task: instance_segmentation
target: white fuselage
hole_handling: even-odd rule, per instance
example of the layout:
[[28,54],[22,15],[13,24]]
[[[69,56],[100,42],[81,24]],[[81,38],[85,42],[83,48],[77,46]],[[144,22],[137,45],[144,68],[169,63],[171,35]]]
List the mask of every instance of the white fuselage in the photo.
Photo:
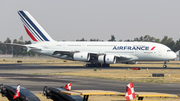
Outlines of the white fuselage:
[[55,42],[40,42],[36,44],[27,45],[39,48],[42,50],[37,50],[33,51],[35,52],[47,55],[58,58],[74,60],[70,57],[65,55],[62,56],[58,54],[54,55],[53,56],[54,51],[76,51],[92,53],[99,54],[113,55],[119,57],[125,57],[130,58],[129,60],[125,60],[121,59],[117,60],[116,63],[131,61],[166,61],[171,60],[176,58],[176,55],[171,49],[164,45],[158,43],[148,42],[85,42],[87,41],[79,42],[59,42],[53,41]]
[[[71,60],[78,61],[90,62],[97,65],[101,64],[108,67],[109,65],[110,64],[127,62],[146,61],[166,61],[171,60],[176,58],[176,55],[171,49],[164,45],[156,43],[148,42],[84,42],[86,41],[80,42],[58,42],[53,40],[49,35],[40,25],[30,14],[29,12],[23,10],[19,10],[18,13],[26,31],[32,41],[33,42],[37,44],[25,45],[28,51],[31,51],[58,58]],[[21,46],[23,45],[18,45]]]

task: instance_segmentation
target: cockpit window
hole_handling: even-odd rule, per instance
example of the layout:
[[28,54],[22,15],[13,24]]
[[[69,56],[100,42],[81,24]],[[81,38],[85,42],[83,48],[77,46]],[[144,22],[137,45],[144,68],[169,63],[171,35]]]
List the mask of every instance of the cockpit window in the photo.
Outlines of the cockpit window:
[[171,52],[173,50],[167,50],[167,52]]

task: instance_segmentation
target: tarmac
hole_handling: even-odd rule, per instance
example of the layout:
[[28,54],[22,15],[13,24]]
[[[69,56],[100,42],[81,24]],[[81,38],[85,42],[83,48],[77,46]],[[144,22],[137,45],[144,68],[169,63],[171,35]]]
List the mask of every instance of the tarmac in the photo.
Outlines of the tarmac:
[[[41,75],[29,73],[26,72],[35,71],[39,71],[43,70],[50,71],[54,69],[55,70],[61,71],[65,69],[67,70],[76,69],[91,69],[86,67],[65,66],[46,66],[38,64],[32,64],[34,65],[28,64],[0,64],[0,84],[17,85],[21,82],[21,85],[34,93],[37,93],[42,92],[44,86],[55,87],[60,87],[70,82],[72,82],[72,90],[108,90],[112,91],[125,92],[126,90],[126,85],[131,82],[125,81],[120,81],[110,80],[99,78],[85,77],[65,76],[59,76],[53,75],[55,76],[45,75]],[[170,83],[146,83],[134,82],[135,92],[153,92],[162,93],[175,94],[179,96],[180,96],[180,84],[174,83],[176,84]],[[126,68],[127,69],[129,67],[108,67],[110,68],[105,67],[101,67],[101,69],[122,69]],[[162,69],[164,68],[152,67],[148,67],[148,69]],[[169,69],[180,69],[180,67],[178,68],[166,68]],[[146,66],[142,68],[146,69]]]

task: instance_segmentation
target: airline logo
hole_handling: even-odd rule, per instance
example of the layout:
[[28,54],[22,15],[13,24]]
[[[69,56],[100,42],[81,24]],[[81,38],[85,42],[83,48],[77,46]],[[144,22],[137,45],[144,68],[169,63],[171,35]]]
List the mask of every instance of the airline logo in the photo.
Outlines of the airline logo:
[[155,46],[150,49],[152,50],[156,49],[155,48]]
[[36,39],[31,33],[25,26],[24,24],[24,27],[27,33],[33,41],[39,41],[37,40]]
[[[149,46],[114,46],[112,50],[149,50]],[[150,49],[153,50],[155,49],[155,46],[154,46]]]
[[25,29],[27,33],[33,41],[50,41],[47,36],[44,35],[44,30],[42,28],[36,21],[28,12],[24,11],[19,11],[18,14],[19,14],[22,21],[24,25]]

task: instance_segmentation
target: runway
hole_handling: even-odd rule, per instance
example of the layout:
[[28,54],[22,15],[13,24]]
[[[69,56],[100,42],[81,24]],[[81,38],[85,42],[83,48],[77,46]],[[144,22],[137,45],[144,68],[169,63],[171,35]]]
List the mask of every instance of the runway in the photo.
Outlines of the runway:
[[[126,90],[126,85],[131,82],[123,81],[117,81],[104,79],[98,78],[83,77],[65,76],[56,76],[32,74],[31,71],[34,71],[39,70],[37,71],[43,70],[47,72],[51,72],[53,69],[57,71],[58,70],[59,72],[63,70],[77,69],[88,69],[90,68],[82,67],[60,66],[44,66],[37,64],[33,65],[11,64],[12,65],[6,64],[1,64],[0,67],[0,83],[4,84],[13,85],[17,85],[19,82],[24,87],[33,92],[37,93],[42,92],[43,86],[59,87],[63,86],[67,83],[72,82],[72,90],[109,90],[114,91],[125,92]],[[153,92],[166,93],[175,94],[179,96],[180,96],[180,84],[170,84],[172,83],[162,84],[146,83],[132,82],[134,83],[135,91],[138,92]],[[127,67],[105,67],[101,69],[122,69],[126,68],[127,70]],[[152,67],[148,69],[162,69],[164,68],[159,68]],[[180,68],[166,68],[169,69],[180,69]],[[142,67],[145,68],[147,67]]]
[[[127,68],[132,69],[132,67],[112,67],[114,66],[108,67],[92,67],[76,66],[52,66],[37,64],[0,64],[0,70],[12,70],[21,69],[25,70],[32,69],[90,69],[94,68],[103,69],[129,69]],[[151,69],[180,69],[180,67],[172,67],[168,68],[167,66],[167,68],[159,67],[139,67],[142,69],[148,69],[146,68]]]

